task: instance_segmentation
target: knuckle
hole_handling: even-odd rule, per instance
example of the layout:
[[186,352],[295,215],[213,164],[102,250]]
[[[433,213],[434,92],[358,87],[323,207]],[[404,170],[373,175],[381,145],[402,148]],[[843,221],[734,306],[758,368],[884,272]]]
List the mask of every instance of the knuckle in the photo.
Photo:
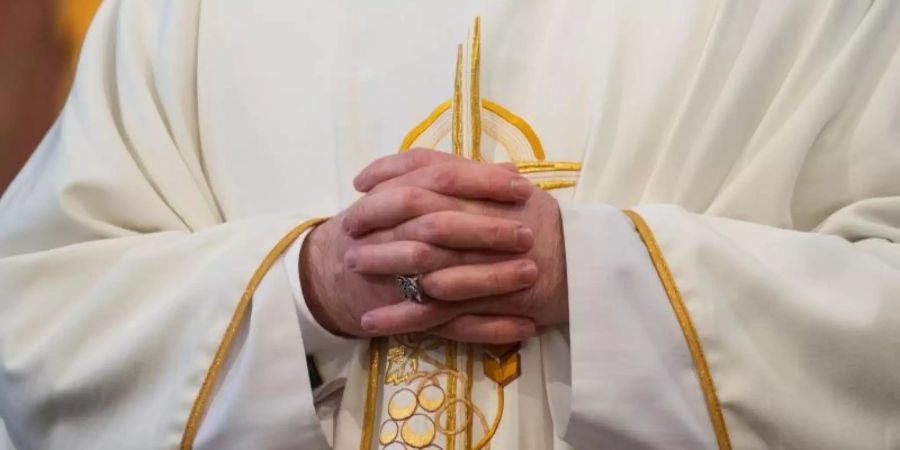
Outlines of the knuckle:
[[419,229],[420,238],[426,241],[430,241],[432,242],[440,238],[445,221],[439,214],[431,214],[420,218]]
[[457,188],[459,181],[459,172],[454,167],[445,165],[446,166],[440,166],[435,169],[435,173],[433,174],[432,183],[437,190],[445,192],[452,192]]
[[413,187],[404,187],[401,192],[401,207],[403,211],[408,214],[413,214],[417,212],[422,204],[425,194],[423,190]]
[[415,243],[410,250],[410,261],[414,267],[423,267],[427,264],[431,257],[432,252],[430,247],[423,243]]
[[407,169],[411,170],[419,168],[427,165],[431,158],[431,151],[424,148],[414,148],[406,153],[407,157],[406,161],[407,163]]
[[488,274],[487,284],[490,289],[497,292],[503,289],[504,285],[504,281],[503,278],[498,271],[489,271]]
[[496,222],[490,224],[484,234],[485,239],[488,246],[495,247],[504,243],[507,232],[505,227],[501,224]]
[[422,287],[428,295],[437,298],[446,299],[450,293],[448,290],[446,283],[435,276],[427,276],[422,279]]
[[360,205],[353,205],[340,220],[340,224],[342,229],[345,233],[352,234],[356,230],[360,228],[360,221],[359,217],[363,216]]

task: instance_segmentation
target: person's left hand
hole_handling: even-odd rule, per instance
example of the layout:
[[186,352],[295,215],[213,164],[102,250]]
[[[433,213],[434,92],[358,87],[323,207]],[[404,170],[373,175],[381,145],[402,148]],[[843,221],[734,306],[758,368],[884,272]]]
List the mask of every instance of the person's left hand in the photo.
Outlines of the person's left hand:
[[[430,214],[427,221],[443,235],[446,241],[458,240],[461,244],[455,251],[465,250],[465,243],[474,240],[460,228],[454,228],[455,223],[464,223],[464,216],[490,216],[518,221],[533,230],[534,246],[524,257],[536,263],[538,274],[537,282],[525,289],[511,294],[479,296],[479,292],[491,283],[479,274],[478,266],[456,266],[428,273],[422,279],[422,288],[430,300],[423,304],[401,302],[369,311],[363,316],[362,327],[373,334],[387,335],[427,330],[431,333],[460,341],[484,341],[484,336],[474,336],[466,330],[483,329],[486,322],[497,316],[518,316],[530,318],[539,326],[553,326],[568,322],[568,310],[564,245],[558,204],[552,196],[528,183],[522,188],[532,190],[527,201],[515,207],[472,199],[472,193],[477,193],[481,186],[491,186],[491,174],[497,171],[486,170],[487,165],[460,158],[448,161],[446,157],[432,159],[419,157],[414,160],[426,162],[417,167],[410,167],[410,155],[405,153],[380,159],[369,166],[358,175],[354,183],[358,190],[369,194],[348,210],[344,219],[345,227],[352,237],[376,236],[380,233],[391,233],[394,228],[419,223],[423,217],[412,217],[398,205],[378,203],[378,192],[412,186],[459,198],[454,211]],[[402,255],[392,255],[392,246],[375,245],[352,248],[346,259],[353,261],[354,271],[371,275],[396,275],[396,267],[388,262],[403,259]],[[459,239],[446,239],[456,235]],[[420,153],[430,150],[415,150]]]

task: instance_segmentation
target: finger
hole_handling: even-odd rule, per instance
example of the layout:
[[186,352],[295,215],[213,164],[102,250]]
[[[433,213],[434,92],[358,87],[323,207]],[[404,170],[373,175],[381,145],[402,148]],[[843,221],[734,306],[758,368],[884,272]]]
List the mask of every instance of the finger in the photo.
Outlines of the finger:
[[439,247],[419,241],[393,241],[350,248],[345,254],[344,259],[345,266],[354,272],[375,275],[389,275],[425,273],[452,266],[494,262],[509,258],[505,255],[491,252],[460,252]]
[[458,317],[429,331],[432,334],[455,341],[488,344],[498,344],[520,342],[536,334],[537,328],[534,322],[528,318],[512,316],[488,316],[465,314]]
[[518,221],[495,217],[471,214],[457,211],[439,211],[414,218],[395,227],[393,231],[394,240],[416,240],[448,248],[464,250],[484,250],[506,252],[524,252],[529,250],[534,242],[533,232]]
[[379,183],[426,166],[440,162],[446,162],[455,160],[468,161],[460,157],[443,152],[426,149],[416,148],[405,152],[384,157],[377,159],[359,173],[355,178],[353,182],[354,187],[360,192],[367,192]]
[[519,171],[515,163],[509,162],[502,162],[504,163],[499,163],[495,164],[496,166],[508,171],[515,173],[519,173]]
[[530,287],[538,280],[538,266],[531,260],[527,259],[510,260],[489,264],[480,264],[452,267],[425,274],[420,281],[421,287],[427,296],[440,300],[453,301],[500,295],[515,292]]
[[442,210],[456,210],[465,208],[461,200],[446,196],[416,187],[403,187],[370,194],[362,198],[348,208],[342,219],[342,227],[348,235],[357,237],[376,229],[391,227],[418,216]]
[[401,302],[385,306],[366,312],[361,319],[361,328],[371,335],[388,335],[409,333],[428,330],[442,324],[464,312],[465,305],[433,301],[425,303],[418,303],[410,301],[401,301]]
[[501,202],[517,203],[527,200],[532,194],[535,188],[528,180],[516,173],[496,165],[476,164],[458,160],[430,165],[384,181],[372,188],[372,192],[402,186],[416,186],[453,197],[491,200]]

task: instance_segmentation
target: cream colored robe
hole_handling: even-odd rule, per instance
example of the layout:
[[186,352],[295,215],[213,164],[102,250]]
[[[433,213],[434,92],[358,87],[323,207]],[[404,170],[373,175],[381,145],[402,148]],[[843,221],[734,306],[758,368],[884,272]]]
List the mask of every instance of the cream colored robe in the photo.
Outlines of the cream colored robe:
[[[109,0],[103,5],[87,39],[73,92],[59,120],[0,204],[0,414],[17,448],[176,448],[196,432],[196,448],[357,448],[369,422],[380,439],[387,402],[382,378],[376,378],[375,418],[365,419],[371,344],[328,337],[302,310],[286,255],[266,272],[245,314],[235,314],[246,285],[275,243],[306,219],[334,214],[356,198],[349,180],[372,159],[395,152],[409,131],[452,94],[455,52],[477,14],[483,17],[480,94],[528,121],[550,160],[578,162],[577,186],[554,191],[564,204],[568,259],[586,263],[569,269],[572,320],[568,329],[548,330],[521,347],[522,375],[504,388],[508,397],[493,448],[690,448],[699,442],[722,448],[900,448],[900,73],[900,2],[700,1],[683,3],[462,1],[426,5],[413,1],[289,1]],[[610,230],[623,238],[623,252],[590,257]],[[611,265],[622,271],[597,274],[615,295],[589,289],[589,269]],[[327,383],[313,392],[307,373],[306,354],[313,355]],[[596,239],[573,248],[568,230],[583,230],[596,223]],[[496,400],[477,392],[490,383],[481,377],[473,389],[491,421]],[[635,223],[608,214],[611,207],[636,210]],[[616,313],[644,326],[617,328]],[[188,420],[200,396],[209,406]],[[211,367],[218,377],[202,389]]]

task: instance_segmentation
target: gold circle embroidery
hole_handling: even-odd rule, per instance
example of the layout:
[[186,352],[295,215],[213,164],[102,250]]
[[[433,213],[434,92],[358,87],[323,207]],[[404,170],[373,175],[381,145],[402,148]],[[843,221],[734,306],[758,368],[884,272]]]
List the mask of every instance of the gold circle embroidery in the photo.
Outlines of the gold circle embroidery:
[[388,403],[388,412],[391,418],[398,421],[403,420],[411,416],[414,412],[418,405],[415,393],[409,389],[401,389],[394,393],[391,397]]
[[399,428],[396,422],[392,421],[385,421],[382,425],[379,437],[379,440],[383,446],[395,440],[399,432]]
[[445,394],[442,388],[437,385],[428,385],[421,389],[418,396],[418,401],[420,406],[427,411],[432,412],[436,411],[444,404],[445,398]]
[[417,448],[422,448],[431,444],[435,436],[435,428],[434,424],[430,418],[423,414],[416,414],[408,419],[401,428],[401,436],[404,443]]

